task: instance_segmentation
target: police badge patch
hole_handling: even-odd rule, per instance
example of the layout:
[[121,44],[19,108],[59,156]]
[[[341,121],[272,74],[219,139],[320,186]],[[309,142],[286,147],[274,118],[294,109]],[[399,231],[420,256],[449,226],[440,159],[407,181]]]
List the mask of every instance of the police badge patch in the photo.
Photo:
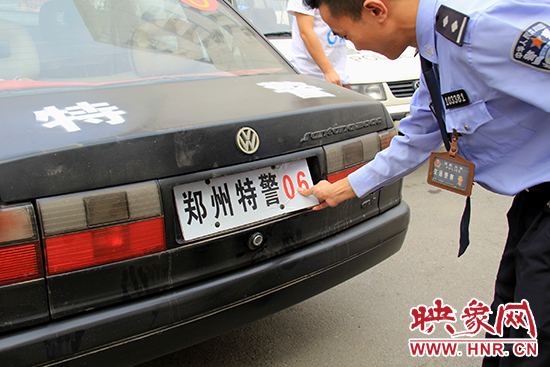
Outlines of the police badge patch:
[[511,51],[511,57],[512,61],[546,72],[550,72],[550,25],[540,21],[537,21],[522,31],[522,32],[518,37]]

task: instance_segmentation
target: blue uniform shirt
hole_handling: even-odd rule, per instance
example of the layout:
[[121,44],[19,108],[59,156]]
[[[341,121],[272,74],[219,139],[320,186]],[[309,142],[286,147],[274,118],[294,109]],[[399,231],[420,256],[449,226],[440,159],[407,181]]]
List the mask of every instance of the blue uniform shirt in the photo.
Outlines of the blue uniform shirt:
[[[447,132],[456,129],[461,135],[458,140],[459,154],[476,164],[474,181],[491,191],[507,195],[514,195],[523,190],[543,182],[550,182],[550,5],[548,0],[529,0],[525,1],[495,0],[472,1],[454,0],[420,0],[416,24],[416,32],[419,51],[423,57],[438,65],[442,94],[462,90],[466,92],[470,101],[469,105],[445,109]],[[389,148],[379,153],[374,160],[348,177],[354,192],[360,197],[387,185],[413,171],[426,161],[432,151],[438,150],[442,143],[439,127],[429,107],[431,100],[425,81],[422,76],[421,86],[411,100],[411,116],[400,122],[400,129],[405,135],[394,138]],[[436,13],[442,4],[469,16],[462,47],[449,40],[435,30]]]

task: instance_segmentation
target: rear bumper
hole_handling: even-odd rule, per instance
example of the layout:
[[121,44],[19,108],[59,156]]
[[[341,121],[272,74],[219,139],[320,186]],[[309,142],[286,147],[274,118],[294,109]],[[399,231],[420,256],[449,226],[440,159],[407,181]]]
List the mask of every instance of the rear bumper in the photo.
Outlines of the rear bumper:
[[399,251],[403,243],[409,221],[409,207],[403,202],[391,210],[342,232],[296,251],[262,263],[192,285],[123,305],[108,308],[61,320],[20,332],[0,336],[0,358],[3,366],[57,365],[72,366],[115,365],[120,366],[137,364],[206,340],[293,305],[328,289],[368,269]]

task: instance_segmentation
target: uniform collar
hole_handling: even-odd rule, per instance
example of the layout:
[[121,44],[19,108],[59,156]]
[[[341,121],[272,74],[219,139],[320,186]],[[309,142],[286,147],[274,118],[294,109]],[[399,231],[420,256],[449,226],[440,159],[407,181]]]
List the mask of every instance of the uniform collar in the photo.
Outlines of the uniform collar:
[[437,10],[439,5],[437,0],[420,0],[418,8],[416,23],[416,35],[418,47],[418,50],[421,56],[435,64],[438,64],[438,59],[435,41],[435,26]]

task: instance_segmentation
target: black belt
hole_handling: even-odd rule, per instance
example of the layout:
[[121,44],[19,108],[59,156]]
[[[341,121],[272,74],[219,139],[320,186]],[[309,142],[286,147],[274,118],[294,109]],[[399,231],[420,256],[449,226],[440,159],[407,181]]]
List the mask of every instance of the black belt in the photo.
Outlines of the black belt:
[[539,184],[525,190],[525,191],[530,192],[535,192],[539,193],[542,192],[546,192],[550,193],[550,182],[545,182],[540,184]]
[[526,189],[522,192],[525,198],[529,198],[529,200],[542,203],[542,210],[550,215],[550,182],[546,182],[534,186],[530,188]]

